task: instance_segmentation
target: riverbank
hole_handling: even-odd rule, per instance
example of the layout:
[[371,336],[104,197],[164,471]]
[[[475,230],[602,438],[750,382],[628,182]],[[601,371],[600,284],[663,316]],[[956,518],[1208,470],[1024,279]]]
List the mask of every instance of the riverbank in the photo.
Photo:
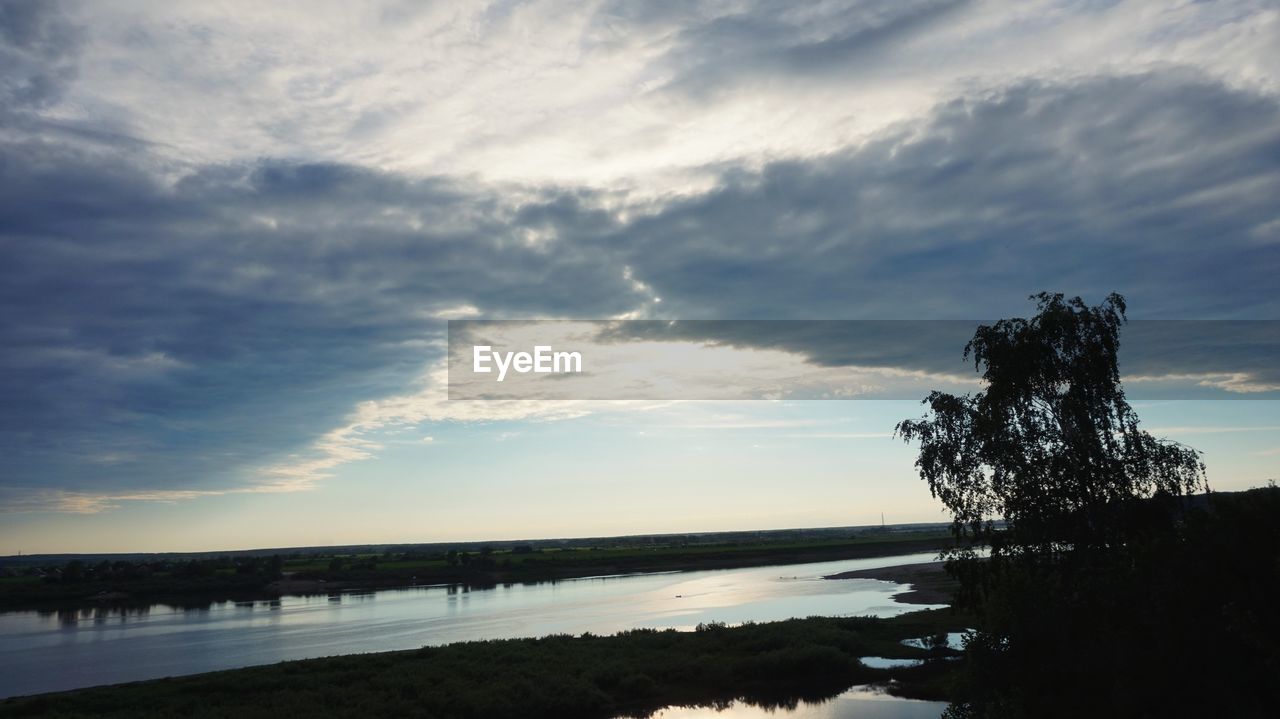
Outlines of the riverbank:
[[950,604],[958,584],[944,569],[944,561],[849,571],[823,577],[829,580],[860,579],[870,579],[910,585],[911,589],[894,595],[895,601],[907,604],[931,605],[936,604]]
[[735,568],[881,557],[939,550],[951,543],[949,534],[935,530],[817,540],[645,547],[570,547],[547,551],[498,550],[431,555],[312,555],[295,559],[281,559],[279,571],[268,571],[265,560],[248,572],[243,564],[222,566],[212,559],[170,570],[160,569],[134,574],[118,571],[76,579],[15,577],[0,579],[0,611],[53,611],[100,607],[130,607],[157,604],[193,607],[224,601],[256,601],[288,596],[335,593],[356,589],[390,589],[425,585],[450,584],[478,588],[620,574]]
[[347,716],[493,717],[576,717],[605,719],[622,715],[641,716],[671,704],[707,705],[739,698],[765,705],[832,696],[854,684],[894,681],[893,693],[914,698],[946,699],[951,675],[959,669],[960,661],[931,661],[915,667],[872,669],[860,664],[858,657],[924,658],[948,655],[902,645],[903,640],[963,629],[970,621],[948,610],[923,610],[888,619],[819,617],[731,627],[704,624],[695,632],[640,630],[609,636],[569,636],[460,643],[416,650],[315,659],[0,701],[0,717],[39,715],[141,717],[189,715],[210,717]]

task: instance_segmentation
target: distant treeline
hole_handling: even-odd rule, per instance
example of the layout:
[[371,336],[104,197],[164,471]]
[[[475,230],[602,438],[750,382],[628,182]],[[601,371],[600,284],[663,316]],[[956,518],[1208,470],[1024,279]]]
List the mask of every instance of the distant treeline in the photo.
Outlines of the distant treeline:
[[648,543],[565,548],[533,542],[426,550],[414,546],[401,551],[344,554],[300,553],[261,555],[246,554],[180,559],[69,561],[54,565],[32,565],[4,570],[0,579],[0,609],[66,609],[90,606],[164,603],[191,607],[218,601],[266,599],[287,594],[329,593],[349,589],[366,589],[453,583],[481,587],[507,583],[534,582],[606,574],[756,566],[899,554],[940,549],[948,544],[948,534],[939,528],[884,532],[878,528],[840,535],[824,532],[815,537],[796,540],[790,532],[776,533],[775,539],[744,542]]
[[487,547],[497,551],[508,550],[523,546],[541,550],[567,549],[655,547],[765,543],[835,539],[882,534],[912,534],[931,531],[946,531],[947,523],[900,524],[708,532],[673,534],[623,535],[600,537],[457,541],[453,542],[372,544],[268,548],[209,552],[100,553],[61,553],[0,556],[0,570],[34,566],[59,567],[72,560],[95,564],[102,561],[163,562],[181,562],[200,559],[219,559],[252,556],[267,557],[278,555],[293,559],[309,556],[330,556],[400,554],[437,555],[452,550],[460,552],[478,552]]

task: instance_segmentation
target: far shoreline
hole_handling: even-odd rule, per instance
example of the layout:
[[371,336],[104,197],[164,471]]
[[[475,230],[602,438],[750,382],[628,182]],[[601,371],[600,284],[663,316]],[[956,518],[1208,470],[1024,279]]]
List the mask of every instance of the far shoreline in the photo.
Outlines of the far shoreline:
[[957,583],[945,571],[945,562],[941,561],[901,565],[878,568],[855,570],[824,576],[826,580],[867,579],[889,582],[900,585],[908,585],[909,589],[896,593],[893,597],[898,603],[924,605],[951,604]]
[[488,566],[447,566],[442,559],[396,567],[394,562],[369,570],[290,572],[276,578],[220,576],[189,580],[172,577],[140,582],[114,580],[73,584],[12,579],[0,581],[0,613],[24,611],[54,612],[93,609],[122,609],[158,605],[189,607],[229,601],[268,601],[284,597],[448,585],[481,589],[508,584],[542,583],[590,577],[740,568],[899,556],[942,549],[950,544],[950,537],[934,530],[831,540],[761,542],[757,544],[687,546],[658,551],[641,548],[622,550],[567,550],[516,555],[509,552],[495,552]]

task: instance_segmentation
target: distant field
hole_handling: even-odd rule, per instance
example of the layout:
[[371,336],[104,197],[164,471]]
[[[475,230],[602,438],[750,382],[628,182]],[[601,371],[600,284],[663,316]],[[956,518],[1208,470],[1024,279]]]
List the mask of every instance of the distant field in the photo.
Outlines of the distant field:
[[566,540],[421,548],[411,547],[373,551],[297,551],[290,554],[243,553],[183,559],[72,559],[64,563],[8,568],[20,575],[0,578],[0,610],[72,608],[108,604],[172,603],[186,606],[214,601],[263,599],[283,594],[324,593],[357,588],[382,588],[427,584],[457,583],[475,586],[541,581],[607,574],[747,567],[905,554],[939,549],[950,544],[950,534],[935,526],[895,530],[865,529],[856,531],[810,530],[815,536],[797,538],[797,530],[733,534],[729,539],[715,534],[690,537],[587,540],[581,545],[566,545]]

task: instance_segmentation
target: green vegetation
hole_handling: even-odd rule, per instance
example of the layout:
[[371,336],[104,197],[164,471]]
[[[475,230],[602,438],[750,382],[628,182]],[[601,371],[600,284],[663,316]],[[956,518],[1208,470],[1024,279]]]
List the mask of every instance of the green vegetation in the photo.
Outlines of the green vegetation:
[[[1195,450],[1144,433],[1120,386],[1117,354],[1126,305],[1117,294],[1096,308],[1058,295],[1041,294],[1036,318],[1006,320],[980,329],[965,350],[984,371],[986,390],[963,398],[937,392],[928,396],[929,416],[897,426],[904,439],[921,443],[917,466],[933,492],[952,511],[958,547],[950,552],[949,571],[960,580],[959,605],[975,613],[977,633],[966,648],[966,666],[948,717],[1055,717],[1280,716],[1280,619],[1275,603],[1280,594],[1280,489],[1273,487],[1232,494],[1206,494],[1205,470]],[[989,558],[973,552],[974,545],[990,546]]]
[[745,567],[892,555],[937,550],[949,545],[949,535],[942,529],[888,531],[873,529],[808,539],[795,539],[788,531],[779,539],[764,538],[752,540],[656,543],[650,538],[635,538],[632,544],[565,546],[514,544],[499,548],[483,545],[469,549],[439,548],[428,550],[413,548],[349,554],[300,553],[197,558],[85,562],[74,560],[57,565],[29,566],[20,575],[0,579],[0,610],[32,609],[51,610],[88,606],[163,603],[190,606],[219,601],[264,599],[285,594],[325,593],[344,590],[455,583],[479,587],[625,573]]
[[321,716],[347,717],[392,716],[483,718],[600,717],[643,715],[668,704],[708,704],[745,696],[749,701],[774,706],[833,695],[853,684],[898,679],[897,691],[924,698],[940,697],[960,662],[935,660],[914,668],[871,670],[856,662],[859,656],[940,657],[951,653],[945,649],[922,650],[901,645],[901,640],[963,629],[968,619],[945,610],[915,612],[892,619],[858,618],[815,618],[731,627],[704,625],[694,632],[639,630],[608,637],[585,635],[465,643],[400,652],[328,658],[0,701],[0,716],[237,717]]
[[0,609],[57,609],[139,602],[161,601],[187,606],[215,600],[250,598],[261,595],[267,585],[281,576],[285,562],[281,556],[267,558],[253,557],[141,562],[118,560],[114,562],[104,560],[92,564],[79,560],[72,560],[62,565],[30,568],[18,576],[0,578]]

